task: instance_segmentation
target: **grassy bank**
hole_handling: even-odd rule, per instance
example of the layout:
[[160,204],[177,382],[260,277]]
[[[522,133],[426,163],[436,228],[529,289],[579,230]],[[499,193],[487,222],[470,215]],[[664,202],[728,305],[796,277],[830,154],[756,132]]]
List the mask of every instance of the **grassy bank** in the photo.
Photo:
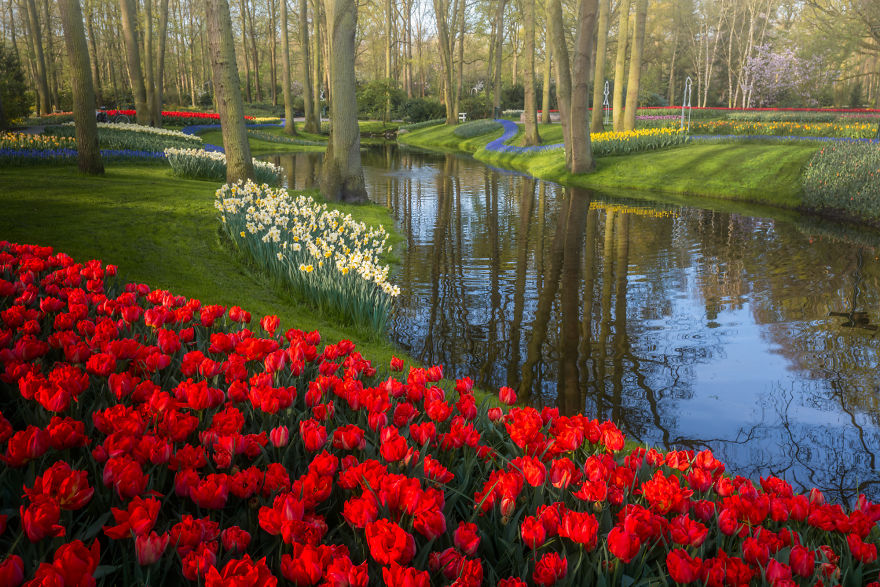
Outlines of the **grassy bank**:
[[[322,151],[326,148],[322,146],[299,145],[263,140],[250,136],[249,141],[252,155],[258,155],[270,153],[312,151]],[[206,143],[223,146],[223,139],[220,129],[203,131],[198,134]],[[259,127],[254,129],[262,133],[282,137],[288,137],[280,127]],[[292,138],[308,141],[321,141],[326,142],[327,136],[300,132],[297,136]]]
[[[812,155],[820,148],[816,145],[736,144],[699,144],[622,156],[598,158],[596,173],[574,176],[565,170],[563,150],[540,153],[501,153],[485,151],[485,145],[499,136],[500,132],[464,140],[455,136],[450,127],[440,126],[416,131],[400,136],[399,142],[423,148],[440,148],[471,153],[477,159],[491,165],[525,172],[536,177],[569,185],[605,190],[631,190],[740,200],[791,208],[801,205],[801,173]],[[557,142],[558,125],[545,127],[544,142]],[[518,138],[513,138],[509,144],[518,144]]]
[[[172,177],[167,167],[115,165],[109,166],[105,177],[94,178],[81,175],[74,167],[0,168],[0,239],[16,242],[50,245],[80,260],[97,259],[118,265],[121,280],[141,282],[211,304],[240,305],[253,314],[255,321],[264,315],[278,314],[283,326],[320,331],[327,341],[351,339],[363,354],[386,366],[395,349],[386,342],[373,340],[367,335],[347,329],[320,317],[313,308],[276,292],[263,277],[253,272],[245,260],[235,258],[220,241],[214,199],[216,183]],[[382,224],[391,234],[396,235],[391,217],[382,206],[338,206],[368,224]]]

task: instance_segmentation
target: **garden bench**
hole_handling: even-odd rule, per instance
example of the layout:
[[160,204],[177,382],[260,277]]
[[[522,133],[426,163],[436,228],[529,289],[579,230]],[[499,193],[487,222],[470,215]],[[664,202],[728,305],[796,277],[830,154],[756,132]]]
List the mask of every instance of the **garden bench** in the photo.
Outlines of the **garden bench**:
[[467,113],[465,112],[459,112],[458,115],[459,122],[466,122],[467,118]]

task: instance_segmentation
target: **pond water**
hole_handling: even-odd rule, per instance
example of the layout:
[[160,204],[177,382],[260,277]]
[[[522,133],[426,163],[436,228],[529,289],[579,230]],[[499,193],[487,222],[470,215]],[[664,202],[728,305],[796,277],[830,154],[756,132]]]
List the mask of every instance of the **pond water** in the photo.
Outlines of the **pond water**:
[[[442,364],[447,377],[471,376],[482,388],[514,387],[524,402],[616,421],[630,438],[662,448],[711,448],[732,472],[755,478],[775,474],[800,487],[819,487],[833,500],[850,504],[860,491],[880,500],[880,260],[872,245],[880,239],[875,233],[849,234],[844,227],[764,210],[733,208],[714,210],[653,203],[575,190],[492,169],[466,156],[432,154],[389,148],[364,152],[365,177],[372,200],[390,207],[407,244],[392,280],[403,290],[390,323],[390,338],[426,364]],[[321,154],[267,156],[284,168],[290,188],[311,188],[317,180]]]

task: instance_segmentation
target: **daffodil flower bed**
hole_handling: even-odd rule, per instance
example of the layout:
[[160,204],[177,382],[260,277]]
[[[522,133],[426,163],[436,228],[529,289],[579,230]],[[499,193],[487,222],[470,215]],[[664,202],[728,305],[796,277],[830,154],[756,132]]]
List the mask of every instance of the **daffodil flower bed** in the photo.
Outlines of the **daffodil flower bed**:
[[[162,152],[166,147],[183,148],[202,148],[204,144],[200,137],[185,134],[180,131],[134,124],[112,123],[97,123],[99,144],[102,149],[125,149]],[[45,134],[61,137],[75,137],[75,131],[74,122],[59,125],[46,127]]]
[[594,156],[604,156],[619,155],[652,150],[684,144],[688,139],[687,132],[677,128],[647,128],[631,131],[594,133],[590,135],[591,146]]
[[556,408],[506,407],[517,402],[512,388],[499,389],[499,407],[478,406],[467,376],[442,389],[443,366],[409,368],[396,357],[387,365],[374,365],[349,341],[323,342],[320,333],[281,328],[278,317],[267,315],[253,324],[246,309],[207,304],[137,283],[119,283],[115,267],[96,260],[83,263],[47,247],[0,242],[0,585],[107,586],[113,585],[304,586],[525,587],[598,585],[815,586],[878,587],[879,505],[862,496],[849,509],[827,502],[819,490],[796,495],[789,483],[772,475],[756,481],[729,474],[711,451],[628,448],[617,425],[581,414],[564,417]]
[[2,132],[0,135],[0,149],[39,150],[51,150],[69,148],[76,149],[76,140],[72,137],[62,137],[39,134],[30,134],[18,132]]
[[234,185],[225,185],[216,191],[215,206],[220,213],[223,229],[230,239],[263,269],[290,289],[301,299],[313,304],[330,316],[380,332],[384,331],[393,298],[399,295],[399,288],[388,281],[389,267],[380,262],[381,255],[386,251],[388,235],[382,227],[370,227],[307,196],[291,196],[284,190],[248,182]]
[[[167,160],[171,166],[174,174],[178,176],[196,179],[206,179],[220,181],[226,181],[226,155],[221,152],[211,152],[198,149],[188,149],[166,148],[164,152]],[[277,184],[282,172],[281,168],[269,162],[253,159],[254,171],[258,183]]]
[[852,138],[856,139],[873,138],[877,131],[877,125],[872,122],[808,122],[780,121],[764,122],[737,120],[719,120],[715,121],[692,121],[691,126],[691,134],[748,135],[803,136],[820,137]]

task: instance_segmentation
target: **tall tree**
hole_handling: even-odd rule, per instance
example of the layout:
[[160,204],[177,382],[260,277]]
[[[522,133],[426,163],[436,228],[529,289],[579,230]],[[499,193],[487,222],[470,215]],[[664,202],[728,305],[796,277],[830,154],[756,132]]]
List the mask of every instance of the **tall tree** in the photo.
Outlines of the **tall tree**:
[[70,77],[73,93],[73,108],[79,169],[83,172],[94,175],[103,174],[104,170],[98,143],[97,126],[95,114],[95,97],[91,76],[87,44],[83,24],[83,19],[79,0],[60,0],[59,4],[66,47],[70,62]]
[[313,79],[311,69],[310,49],[308,17],[308,0],[299,0],[300,12],[299,16],[301,52],[302,56],[304,112],[305,119],[303,129],[305,132],[316,133],[321,129],[316,114],[317,112],[314,106],[313,85]]
[[599,0],[599,11],[597,31],[598,39],[597,38],[596,58],[593,85],[591,132],[599,133],[604,131],[603,118],[603,109],[602,104],[605,79],[605,68],[606,50],[609,24],[610,0]]
[[148,104],[144,79],[141,68],[141,61],[137,27],[137,13],[135,7],[134,0],[119,0],[119,2],[129,77],[135,103],[137,124],[149,125],[151,118],[150,108]]
[[643,51],[648,7],[648,0],[637,0],[637,4],[631,57],[630,62],[624,116],[623,130],[630,131],[635,129]]
[[597,17],[597,0],[580,0],[578,7],[578,16],[576,26],[576,36],[573,59],[570,69],[567,44],[565,40],[560,0],[549,0],[551,3],[550,14],[552,21],[553,47],[556,58],[557,84],[557,97],[563,131],[567,169],[574,174],[588,173],[596,167],[592,154],[588,124],[588,88],[590,57]]
[[168,23],[168,10],[169,0],[159,0],[159,7],[160,11],[159,18],[159,27],[157,35],[158,46],[157,51],[156,75],[154,79],[154,84],[152,100],[152,109],[154,116],[154,126],[162,126],[162,108],[164,97],[165,54]]
[[47,114],[50,110],[50,93],[47,74],[46,62],[43,50],[41,29],[36,6],[34,0],[25,0],[25,5],[27,13],[27,20],[31,41],[34,48],[35,58],[37,87],[39,100],[38,105],[38,114]]
[[498,116],[500,111],[502,82],[501,76],[502,56],[502,49],[504,34],[504,12],[506,4],[506,0],[496,0],[496,6],[495,19],[494,56],[495,62],[493,74],[493,116]]
[[440,54],[441,67],[443,74],[443,95],[446,113],[446,125],[453,125],[457,123],[457,113],[454,109],[454,100],[452,94],[454,73],[453,52],[449,12],[450,4],[449,0],[433,0]]
[[623,129],[624,83],[629,20],[630,4],[630,0],[621,0],[618,8],[619,12],[619,20],[613,94],[613,110],[612,114],[613,124],[613,130],[620,133]]
[[145,0],[144,5],[144,20],[145,24],[144,37],[144,71],[146,95],[149,104],[150,116],[150,124],[158,127],[161,116],[156,110],[154,103],[156,81],[155,76],[153,42],[153,21],[152,12],[153,0]]
[[234,44],[230,11],[227,0],[207,0],[206,9],[208,36],[215,98],[219,113],[227,166],[227,182],[231,183],[254,178],[254,169],[246,130]]
[[296,135],[297,133],[294,121],[293,100],[290,75],[290,54],[288,34],[288,17],[287,0],[280,0],[280,24],[281,28],[282,72],[283,95],[285,112],[285,117],[284,132],[290,135]]
[[357,117],[356,85],[354,61],[357,20],[357,4],[349,0],[325,0],[327,31],[330,40],[331,132],[323,162],[321,189],[325,196],[332,201],[352,202],[368,202],[361,162],[359,132]]
[[550,111],[550,101],[551,95],[550,91],[552,60],[552,20],[549,12],[550,4],[549,0],[545,0],[545,16],[546,24],[544,38],[543,88],[541,124],[548,124],[551,122]]
[[524,102],[525,132],[524,144],[528,146],[538,145],[541,141],[537,126],[537,98],[535,90],[535,0],[524,0],[525,40],[526,64],[526,71],[524,81],[525,98]]
[[392,81],[392,48],[393,44],[392,31],[392,25],[394,17],[394,10],[392,0],[385,0],[385,66],[384,71],[386,83],[385,91],[386,95],[385,107],[383,117],[385,123],[389,122],[391,118],[391,108],[392,104],[391,97],[390,85]]

